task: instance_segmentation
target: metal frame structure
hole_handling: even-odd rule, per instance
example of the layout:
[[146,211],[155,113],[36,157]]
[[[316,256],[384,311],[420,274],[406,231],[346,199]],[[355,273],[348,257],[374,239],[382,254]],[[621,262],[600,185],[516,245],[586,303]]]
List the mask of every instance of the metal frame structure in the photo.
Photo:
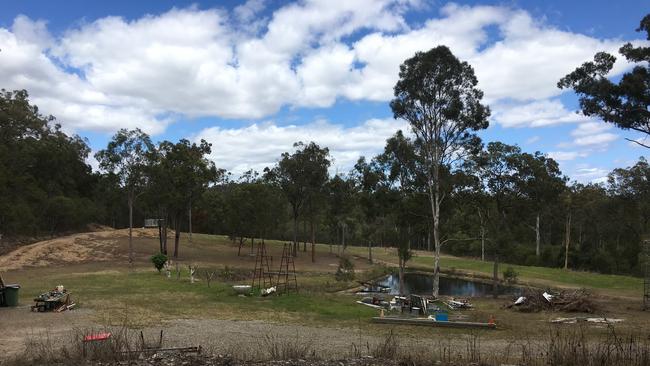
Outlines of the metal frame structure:
[[273,280],[272,276],[274,273],[270,271],[269,261],[269,257],[267,254],[266,247],[265,243],[262,241],[257,244],[257,251],[255,261],[255,267],[253,277],[252,288],[266,289],[273,286]]
[[287,243],[289,244],[284,244],[281,262],[280,267],[280,271],[276,274],[278,275],[276,283],[277,289],[279,293],[298,292],[297,277],[296,279],[295,265],[292,253],[292,243]]
[[643,259],[645,272],[643,278],[643,310],[650,310],[650,240],[645,240],[643,243]]

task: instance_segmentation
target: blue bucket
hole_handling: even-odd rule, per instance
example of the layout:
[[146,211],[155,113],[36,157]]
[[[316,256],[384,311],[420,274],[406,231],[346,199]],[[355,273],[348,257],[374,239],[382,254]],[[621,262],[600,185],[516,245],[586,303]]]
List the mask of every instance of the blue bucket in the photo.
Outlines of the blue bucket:
[[436,321],[447,322],[448,320],[448,313],[444,312],[436,312],[435,315],[435,319]]

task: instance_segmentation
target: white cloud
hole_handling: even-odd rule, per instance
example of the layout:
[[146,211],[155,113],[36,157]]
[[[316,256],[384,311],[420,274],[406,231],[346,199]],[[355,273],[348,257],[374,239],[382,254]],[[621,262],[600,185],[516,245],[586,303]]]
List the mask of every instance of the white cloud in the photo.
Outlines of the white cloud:
[[333,104],[338,94],[337,87],[348,80],[350,76],[350,69],[354,59],[354,54],[348,47],[341,44],[336,44],[329,47],[322,47],[305,56],[302,63],[298,68],[297,73],[301,82],[301,94],[297,103],[305,105],[325,107]]
[[[488,101],[510,98],[521,101],[535,100],[549,98],[559,95],[562,91],[556,87],[557,81],[582,63],[593,58],[595,51],[616,52],[621,44],[621,40],[600,40],[583,35],[551,28],[533,20],[529,13],[521,11],[510,13],[509,19],[499,26],[504,38],[470,60],[476,69],[477,75],[485,90]],[[621,72],[626,66],[624,62],[619,60],[615,67],[615,73]]]
[[579,137],[574,140],[574,143],[579,146],[589,146],[598,145],[601,147],[607,146],[609,142],[616,140],[619,137],[615,134],[611,133],[598,133],[600,134],[586,135],[588,136]]
[[261,172],[266,167],[273,166],[283,152],[293,151],[293,143],[299,141],[306,143],[313,141],[317,143],[322,147],[328,147],[334,160],[332,170],[346,171],[350,169],[361,155],[372,157],[383,149],[386,140],[399,129],[408,130],[408,126],[404,121],[389,119],[384,120],[372,119],[354,127],[347,127],[321,120],[307,125],[294,125],[282,126],[272,122],[254,124],[240,128],[227,129],[216,127],[204,129],[195,136],[195,140],[204,139],[212,144],[212,153],[211,157],[219,167],[227,169],[237,175],[251,169]]
[[[265,4],[258,0],[250,0],[231,11],[190,7],[128,21],[118,17],[106,17],[69,29],[62,35],[50,35],[44,22],[17,16],[11,29],[0,28],[0,81],[6,89],[26,88],[45,113],[55,114],[66,128],[107,131],[123,127],[141,126],[151,133],[162,132],[175,116],[261,119],[270,116],[284,106],[329,107],[338,99],[389,101],[397,78],[399,64],[418,51],[424,51],[440,44],[447,44],[456,55],[474,66],[487,101],[494,104],[495,119],[505,126],[544,126],[557,123],[582,121],[580,117],[567,111],[555,97],[562,92],[555,85],[558,79],[600,50],[614,51],[623,41],[599,39],[553,28],[535,20],[525,11],[499,6],[471,6],[447,5],[420,25],[409,25],[403,16],[406,12],[423,6],[421,1],[387,0],[363,0],[340,2],[313,0],[283,5],[266,18],[259,18]],[[489,29],[497,29],[497,39],[491,39]],[[627,66],[620,61],[616,66],[617,73]]]
[[576,151],[553,151],[547,153],[547,156],[557,161],[570,161],[575,159],[579,157],[586,157],[588,154],[584,152]]
[[493,108],[493,119],[505,127],[540,127],[566,123],[573,123],[581,121],[588,121],[589,119],[583,115],[575,113],[566,109],[564,105],[558,100],[554,99],[550,100],[543,100],[522,104],[495,104]]
[[571,176],[580,182],[584,182],[601,183],[606,181],[609,170],[598,167],[593,167],[586,165],[584,165],[575,170],[575,173]]
[[584,122],[586,123],[581,123],[578,127],[571,132],[571,135],[580,137],[581,136],[593,135],[598,134],[611,129],[611,125],[609,125],[603,122]]

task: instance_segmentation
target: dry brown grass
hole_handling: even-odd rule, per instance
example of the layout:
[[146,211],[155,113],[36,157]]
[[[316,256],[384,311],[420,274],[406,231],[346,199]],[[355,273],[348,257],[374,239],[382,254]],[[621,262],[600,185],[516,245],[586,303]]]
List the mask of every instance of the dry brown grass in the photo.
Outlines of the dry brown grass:
[[[127,360],[137,357],[137,353],[132,352],[141,348],[139,342],[137,331],[131,329],[130,326],[123,325],[118,327],[84,328],[75,328],[62,337],[56,336],[49,331],[33,334],[25,340],[25,347],[23,352],[12,356],[4,362],[0,362],[0,365],[15,366],[23,366],[41,364],[57,364],[64,365],[81,364],[87,361],[102,361],[106,362]],[[101,333],[110,332],[111,336],[108,340],[86,344],[82,341],[85,335]]]
[[[603,337],[592,338],[584,327],[573,327],[551,328],[543,339],[533,339],[523,336],[517,338],[497,349],[482,343],[484,333],[474,332],[453,338],[449,337],[423,343],[414,342],[414,338],[405,338],[398,333],[391,332],[374,344],[352,345],[350,358],[368,357],[398,361],[402,365],[497,365],[510,364],[534,366],[571,366],[575,365],[594,366],[598,365],[619,366],[645,366],[650,364],[650,339],[637,332],[620,332],[611,326]],[[49,333],[36,334],[26,340],[26,350],[18,356],[0,363],[4,366],[19,366],[37,364],[79,364],[88,360],[109,362],[127,359],[138,354],[133,352],[142,349],[138,337],[139,331],[130,324],[116,327],[90,328],[76,328],[63,337],[56,337]],[[253,362],[272,360],[320,359],[329,357],[328,353],[316,352],[313,340],[307,334],[283,335],[261,334],[256,347],[235,344],[226,349],[212,349],[216,353],[227,353],[239,360]],[[109,330],[113,335],[110,341],[83,348],[81,340],[83,335]]]

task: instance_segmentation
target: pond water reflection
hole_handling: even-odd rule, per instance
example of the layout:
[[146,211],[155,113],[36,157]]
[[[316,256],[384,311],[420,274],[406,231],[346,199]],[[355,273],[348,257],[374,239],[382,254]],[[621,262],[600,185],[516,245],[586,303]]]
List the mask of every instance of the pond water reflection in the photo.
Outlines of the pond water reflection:
[[[492,295],[493,288],[492,284],[485,283],[450,277],[444,277],[440,277],[439,291],[440,295],[451,296],[459,296],[476,297]],[[414,273],[407,273],[404,278],[405,294],[431,295],[432,290],[433,280],[433,276],[429,275]],[[395,275],[390,275],[383,279],[377,282],[378,285],[390,288],[390,294],[399,294],[399,277],[396,273]],[[501,285],[499,288],[499,295],[519,295],[522,290],[518,287]]]

